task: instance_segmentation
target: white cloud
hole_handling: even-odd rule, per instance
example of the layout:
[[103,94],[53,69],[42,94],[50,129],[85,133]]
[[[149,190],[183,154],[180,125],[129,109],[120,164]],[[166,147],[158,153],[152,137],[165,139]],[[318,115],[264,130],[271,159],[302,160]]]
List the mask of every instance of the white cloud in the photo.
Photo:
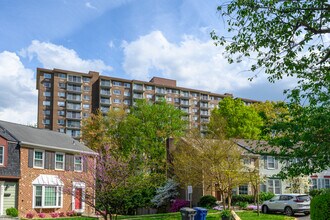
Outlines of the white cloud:
[[175,44],[168,41],[160,31],[154,31],[147,35],[141,37],[135,41],[131,42],[123,42],[122,46],[124,49],[124,60],[123,67],[126,73],[137,79],[149,80],[154,75],[175,79],[178,81],[180,86],[195,88],[211,91],[228,92],[232,92],[236,90],[249,87],[258,81],[249,82],[247,74],[241,71],[248,70],[248,63],[243,62],[239,65],[230,65],[222,53],[222,49],[214,46],[211,40],[203,42],[191,36],[184,36],[182,40],[179,44]]
[[37,120],[37,96],[36,83],[34,77],[34,71],[29,69],[25,68],[17,54],[8,51],[0,52],[0,78],[1,76],[0,85],[0,120],[15,122],[25,124],[35,124]]
[[40,42],[34,39],[30,46],[20,52],[21,56],[27,56],[32,60],[35,56],[41,64],[42,63],[43,67],[48,68],[68,69],[69,70],[85,72],[92,71],[102,72],[107,71],[111,71],[112,67],[105,64],[102,60],[96,59],[91,60],[87,59],[88,60],[81,59],[75,51],[67,48],[63,46],[50,43],[46,42]]
[[96,9],[98,9],[89,2],[86,2],[85,5],[87,8]]

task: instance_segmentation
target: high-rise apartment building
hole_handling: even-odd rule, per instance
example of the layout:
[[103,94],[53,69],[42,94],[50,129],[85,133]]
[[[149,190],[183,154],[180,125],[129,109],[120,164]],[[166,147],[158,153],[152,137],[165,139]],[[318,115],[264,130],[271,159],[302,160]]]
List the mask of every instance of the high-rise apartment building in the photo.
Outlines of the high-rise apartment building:
[[[141,99],[146,99],[150,101],[155,102],[165,99],[167,103],[172,104],[186,113],[182,120],[188,120],[191,127],[199,128],[203,132],[205,129],[205,123],[209,122],[211,110],[216,107],[219,101],[225,97],[233,95],[231,94],[220,94],[199,90],[180,87],[176,86],[176,80],[154,77],[148,82],[136,80],[130,80],[100,75],[98,72],[83,73],[57,69],[47,69],[37,68],[38,111],[38,128],[43,128],[66,133],[74,137],[79,138],[82,119],[87,117],[98,109],[105,113],[112,109],[125,109],[129,112],[129,107],[133,105],[136,100]],[[247,104],[257,102],[254,100],[239,98]]]

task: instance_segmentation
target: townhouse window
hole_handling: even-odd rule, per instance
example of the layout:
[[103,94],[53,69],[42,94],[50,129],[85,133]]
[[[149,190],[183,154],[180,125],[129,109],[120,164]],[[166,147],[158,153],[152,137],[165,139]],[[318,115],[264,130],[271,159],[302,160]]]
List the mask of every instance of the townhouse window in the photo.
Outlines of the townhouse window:
[[269,179],[268,182],[268,192],[270,192],[276,194],[281,194],[281,184],[279,179]]
[[0,146],[0,165],[4,165],[4,146]]
[[33,166],[35,168],[44,168],[44,151],[34,150]]
[[311,188],[313,189],[317,189],[318,188],[317,185],[317,179],[313,178],[315,179],[312,179],[312,187]]
[[275,158],[271,156],[267,156],[267,168],[270,169],[275,169]]
[[121,93],[121,91],[119,90],[113,90],[113,94],[118,95],[122,94]]
[[83,166],[82,161],[82,159],[83,161],[82,156],[74,156],[74,171],[82,172],[81,171],[83,170]]
[[248,185],[242,185],[240,186],[239,187],[239,194],[242,195],[244,194],[245,195],[249,194],[248,193]]
[[51,79],[51,74],[47,73],[44,73],[44,78],[47,79]]
[[50,97],[51,96],[51,92],[47,91],[42,94],[46,97]]
[[56,153],[55,156],[55,169],[58,170],[64,170],[64,161],[65,163],[64,158],[65,158],[63,153]]
[[329,178],[325,178],[324,181],[324,188],[330,188],[330,179]]
[[43,101],[43,105],[46,106],[50,106],[50,101]]
[[62,186],[56,186],[38,185],[34,185],[34,208],[61,208],[62,206],[62,198],[63,190]]

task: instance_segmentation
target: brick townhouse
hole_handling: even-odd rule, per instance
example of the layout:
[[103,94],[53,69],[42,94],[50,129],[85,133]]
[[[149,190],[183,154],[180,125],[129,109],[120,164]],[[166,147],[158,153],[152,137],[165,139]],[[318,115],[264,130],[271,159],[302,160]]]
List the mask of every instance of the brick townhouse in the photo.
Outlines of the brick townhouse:
[[17,208],[21,217],[25,217],[27,213],[32,213],[35,215],[42,212],[48,215],[52,212],[65,212],[73,210],[81,213],[92,214],[93,209],[85,203],[85,193],[89,190],[94,190],[85,183],[93,181],[93,170],[95,162],[94,160],[96,153],[82,144],[65,134],[43,129],[39,129],[31,127],[3,121],[0,121],[0,214],[5,214],[6,209],[10,207]]

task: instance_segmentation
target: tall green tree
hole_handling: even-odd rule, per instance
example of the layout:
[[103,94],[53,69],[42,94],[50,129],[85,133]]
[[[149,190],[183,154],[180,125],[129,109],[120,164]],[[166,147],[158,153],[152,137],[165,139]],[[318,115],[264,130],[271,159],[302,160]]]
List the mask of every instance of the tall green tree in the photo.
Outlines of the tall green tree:
[[263,72],[268,75],[268,81],[274,82],[285,77],[293,77],[297,79],[297,84],[295,88],[290,90],[285,90],[289,99],[288,112],[283,114],[281,119],[270,125],[268,131],[275,138],[268,142],[280,150],[280,155],[292,161],[283,174],[292,176],[302,174],[310,174],[330,167],[330,157],[329,150],[330,142],[328,137],[330,132],[330,118],[329,114],[330,104],[330,58],[329,37],[330,31],[329,20],[330,3],[326,0],[304,0],[300,1],[282,0],[232,0],[219,6],[218,10],[226,22],[230,37],[219,36],[213,31],[211,35],[217,45],[224,45],[229,63],[238,63],[247,58],[251,64],[250,70],[258,75]]
[[[235,99],[227,97],[219,102],[219,108],[213,110],[209,126],[210,134],[221,134],[220,128],[225,135],[225,138],[235,138],[254,139],[258,139],[261,132],[261,127],[263,124],[262,120],[255,109],[249,106],[245,105],[243,101],[239,99]],[[220,122],[223,125],[219,126]]]
[[186,121],[180,119],[183,115],[182,111],[163,101],[153,104],[143,100],[139,100],[136,105],[132,108],[130,113],[119,126],[119,139],[121,150],[124,153],[136,152],[134,153],[142,160],[146,169],[152,172],[159,172],[166,173],[167,167],[166,140],[170,137],[174,138],[182,136],[186,128]]

